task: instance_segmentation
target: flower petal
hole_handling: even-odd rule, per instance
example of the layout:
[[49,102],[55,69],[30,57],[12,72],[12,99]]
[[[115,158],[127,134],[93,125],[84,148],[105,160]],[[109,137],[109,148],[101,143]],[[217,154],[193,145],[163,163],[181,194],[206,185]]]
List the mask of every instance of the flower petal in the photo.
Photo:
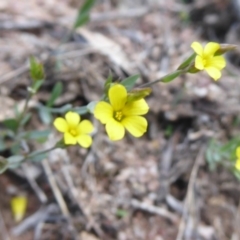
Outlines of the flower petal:
[[95,118],[99,120],[102,124],[106,124],[109,120],[113,118],[113,110],[112,106],[108,103],[102,101],[97,103],[94,110],[94,114]]
[[80,121],[80,117],[78,113],[73,112],[69,112],[67,113],[66,113],[65,117],[68,124],[70,128],[76,128],[78,125]]
[[195,61],[195,67],[200,70],[203,70],[204,69],[204,65],[203,58],[200,56],[196,56]]
[[226,61],[223,56],[218,56],[214,57],[211,59],[207,61],[207,66],[212,67],[214,67],[220,70],[224,68],[226,65]]
[[205,69],[210,76],[211,77],[215,80],[217,80],[221,77],[221,73],[220,70],[214,67],[206,67]]
[[65,119],[60,117],[58,118],[56,118],[54,122],[53,123],[53,124],[55,127],[59,132],[63,132],[63,133],[68,131],[68,125]]
[[68,144],[71,145],[75,145],[77,142],[77,138],[71,135],[70,133],[66,132],[64,134],[64,143],[68,145]]
[[144,99],[143,99],[136,101],[128,103],[127,103],[123,109],[123,115],[125,116],[142,115],[146,114],[148,112],[149,108],[148,104],[147,103]]
[[202,45],[198,42],[194,42],[191,44],[191,48],[200,56],[204,55],[203,54],[203,49]]
[[111,119],[111,120],[107,122],[106,127],[106,131],[110,139],[110,140],[115,141],[119,140],[123,138],[125,134],[125,130],[123,125],[119,122],[114,119]]
[[92,124],[89,120],[84,120],[78,125],[78,129],[77,127],[79,135],[84,134],[88,134],[92,132],[94,128]]
[[203,51],[204,58],[205,57],[209,57],[213,56],[220,47],[221,46],[217,43],[213,42],[209,42],[205,47]]
[[238,148],[237,146],[236,153],[237,158],[239,158],[240,160],[240,145]]
[[240,159],[237,159],[236,163],[235,164],[236,169],[240,171]]
[[146,132],[148,123],[147,124],[147,120],[143,117],[139,116],[130,116],[132,117],[127,117],[123,119],[122,123],[127,130],[135,137],[139,137],[143,135]]
[[77,139],[77,143],[78,141],[79,145],[85,148],[87,148],[91,146],[92,142],[92,137],[88,135],[84,134],[82,135],[80,135]]
[[125,105],[127,98],[127,92],[126,88],[122,85],[121,84],[117,84],[110,88],[108,94],[110,102],[115,112],[116,111],[122,110]]

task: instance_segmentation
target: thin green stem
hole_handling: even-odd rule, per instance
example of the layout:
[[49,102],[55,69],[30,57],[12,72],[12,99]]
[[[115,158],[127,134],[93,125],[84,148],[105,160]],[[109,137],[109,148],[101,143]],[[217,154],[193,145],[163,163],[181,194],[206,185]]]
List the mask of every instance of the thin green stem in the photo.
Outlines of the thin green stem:
[[171,75],[176,74],[177,76],[175,77],[177,77],[187,72],[188,70],[189,69],[185,69],[183,70],[177,70],[172,73],[166,75],[158,79],[148,83],[140,85],[139,87],[142,88],[151,86],[159,82],[163,82],[165,79]]
[[48,149],[38,152],[35,153],[37,154],[32,154],[31,156],[31,153],[26,155],[24,159],[21,161],[24,162],[26,161],[30,158],[35,157],[39,155],[47,153],[59,147],[56,145],[54,145],[54,146]]
[[29,93],[26,100],[22,111],[19,116],[17,120],[18,122],[19,127],[20,125],[22,120],[27,110],[29,102],[33,95],[32,93]]

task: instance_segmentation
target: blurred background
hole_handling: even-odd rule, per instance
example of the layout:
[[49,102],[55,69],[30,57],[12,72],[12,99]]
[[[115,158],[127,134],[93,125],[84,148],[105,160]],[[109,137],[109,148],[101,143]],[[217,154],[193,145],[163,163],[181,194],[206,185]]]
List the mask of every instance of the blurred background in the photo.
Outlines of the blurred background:
[[[211,138],[224,142],[240,134],[240,86],[239,77],[240,54],[238,50],[226,55],[227,66],[220,81],[214,82],[206,73],[188,74],[180,77],[168,84],[161,83],[154,85],[152,93],[147,99],[150,109],[147,117],[149,124],[147,133],[139,140],[128,135],[120,142],[110,142],[103,127],[89,115],[98,129],[93,145],[89,151],[74,145],[65,150],[57,149],[49,154],[47,161],[40,163],[26,163],[20,168],[8,171],[0,176],[0,239],[5,240],[156,240],[240,240],[239,224],[240,220],[240,185],[232,173],[217,165],[210,169],[205,157],[206,149]],[[0,0],[0,125],[5,118],[14,117],[14,105],[23,106],[27,93],[27,87],[30,83],[28,60],[31,55],[35,56],[44,64],[46,79],[42,88],[30,103],[33,118],[26,128],[40,130],[47,128],[52,129],[52,120],[36,111],[39,103],[46,103],[56,82],[61,82],[64,86],[62,94],[53,107],[60,107],[70,103],[74,106],[81,106],[98,99],[102,94],[104,83],[111,71],[115,81],[137,73],[141,75],[138,85],[152,81],[176,69],[180,63],[192,53],[190,46],[193,41],[204,43],[210,41],[239,45],[240,25],[240,0],[98,0],[90,13],[90,22],[71,33],[79,8],[85,2],[80,0]],[[27,199],[27,208],[23,221],[15,222],[10,206],[11,198],[23,194]],[[46,143],[34,143],[28,148],[41,150],[43,146],[50,147],[58,136],[55,130]],[[9,157],[9,148],[0,148],[1,156]]]

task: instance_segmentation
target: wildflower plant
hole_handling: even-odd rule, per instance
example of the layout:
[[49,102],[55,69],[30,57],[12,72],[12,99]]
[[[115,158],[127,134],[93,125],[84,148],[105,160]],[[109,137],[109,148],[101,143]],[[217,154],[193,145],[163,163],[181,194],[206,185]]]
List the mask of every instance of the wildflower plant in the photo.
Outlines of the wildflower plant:
[[[151,92],[151,86],[159,82],[167,83],[186,73],[196,73],[200,70],[204,69],[215,79],[221,76],[220,71],[225,65],[225,61],[222,54],[233,49],[232,45],[222,45],[215,43],[208,43],[204,49],[199,43],[195,42],[191,45],[195,52],[182,62],[176,70],[157,80],[142,85],[135,89],[135,85],[140,76],[136,75],[131,76],[119,82],[114,82],[111,74],[107,79],[103,88],[103,95],[99,97],[99,101],[91,102],[85,106],[73,106],[68,104],[59,108],[54,108],[53,106],[57,98],[61,95],[63,88],[62,83],[57,83],[54,87],[50,97],[45,105],[40,103],[36,108],[43,123],[54,126],[62,134],[62,139],[53,146],[48,149],[40,151],[38,150],[32,152],[22,153],[21,142],[35,140],[43,143],[51,132],[51,129],[41,130],[25,131],[23,127],[31,120],[32,114],[28,110],[28,104],[30,100],[39,90],[44,83],[44,69],[42,64],[32,57],[30,59],[30,75],[32,80],[31,84],[27,89],[29,93],[22,111],[16,110],[16,118],[6,119],[3,123],[7,130],[2,137],[2,149],[4,149],[4,138],[11,137],[13,142],[11,149],[12,155],[6,158],[0,157],[0,173],[5,171],[10,168],[16,168],[26,161],[40,161],[46,158],[48,152],[56,148],[61,147],[65,148],[71,145],[79,145],[80,147],[87,148],[91,147],[93,140],[92,136],[94,128],[93,124],[87,119],[81,121],[81,115],[92,113],[95,118],[105,125],[106,132],[110,140],[115,141],[123,139],[127,130],[133,137],[139,138],[146,133],[148,125],[147,119],[145,116],[149,110],[146,98]],[[54,114],[61,115],[53,120]],[[239,169],[239,164],[237,164],[235,169]]]
[[[5,119],[3,123],[5,130],[1,132],[0,139],[0,147],[2,151],[8,149],[9,151],[9,145],[5,144],[10,137],[12,143],[10,147],[10,156],[0,156],[0,174],[9,169],[19,167],[23,163],[27,161],[31,161],[35,162],[44,160],[49,152],[56,148],[66,148],[72,145],[77,145],[84,148],[90,148],[94,139],[93,133],[94,127],[91,121],[86,119],[82,121],[82,115],[87,114],[92,114],[90,118],[94,117],[102,123],[110,140],[114,141],[118,141],[124,138],[126,131],[136,138],[142,137],[147,131],[148,123],[146,114],[150,111],[146,98],[151,92],[151,86],[160,82],[167,83],[186,73],[192,73],[197,74],[200,70],[205,70],[213,80],[218,80],[221,76],[222,69],[227,65],[223,55],[224,53],[234,49],[234,45],[223,45],[211,42],[204,47],[199,42],[193,42],[191,46],[194,51],[186,60],[182,62],[176,70],[154,81],[135,87],[136,83],[140,76],[136,75],[131,76],[121,81],[115,82],[110,74],[103,87],[102,96],[99,96],[99,101],[91,102],[85,106],[72,106],[71,103],[55,109],[54,104],[58,97],[62,94],[63,86],[60,82],[55,85],[46,104],[37,103],[36,109],[42,122],[46,125],[46,129],[42,130],[26,130],[27,123],[31,121],[32,115],[28,106],[31,99],[38,92],[45,81],[45,77],[43,64],[33,57],[30,58],[30,71],[31,83],[27,89],[28,94],[23,109],[16,108],[16,113],[14,118]],[[240,141],[239,139],[226,146],[210,147],[207,152],[207,160],[213,169],[217,164],[222,164],[232,170],[235,175],[240,179]],[[49,134],[54,130],[53,125],[62,139],[48,149],[31,151],[21,148],[23,144],[35,141],[42,143],[47,140]],[[86,23],[89,19],[89,13],[95,1],[86,0],[79,12],[71,33],[76,29]],[[22,210],[13,206],[13,211],[18,212],[17,220],[21,218],[21,212],[25,207],[25,202],[21,198],[15,201],[22,201]],[[230,159],[228,165],[223,159]],[[68,39],[69,35],[64,40]]]

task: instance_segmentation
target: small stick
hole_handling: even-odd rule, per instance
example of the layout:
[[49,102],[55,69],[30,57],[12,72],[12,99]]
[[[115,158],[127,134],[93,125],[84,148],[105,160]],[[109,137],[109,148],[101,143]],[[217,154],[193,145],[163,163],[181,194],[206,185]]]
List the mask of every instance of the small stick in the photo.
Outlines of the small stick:
[[130,204],[131,204],[132,207],[155,214],[159,215],[160,216],[168,219],[175,223],[179,222],[178,221],[178,217],[172,213],[167,210],[166,209],[155,206],[142,202],[139,201],[135,199],[132,199]]
[[0,238],[2,235],[2,239],[5,240],[11,240],[11,239],[9,235],[5,224],[4,219],[0,210]]
[[47,197],[40,187],[39,186],[35,180],[31,175],[29,172],[30,170],[29,171],[29,167],[25,162],[22,166],[22,169],[25,174],[26,177],[30,185],[36,194],[38,198],[41,202],[42,203],[46,203],[48,199],[47,198]]
[[44,159],[42,162],[42,165],[48,179],[49,183],[51,187],[57,202],[58,202],[60,208],[62,213],[65,217],[69,217],[69,211],[62,195],[60,190],[59,189],[57,185],[56,180],[54,176],[51,168],[49,164],[48,159]]
[[176,240],[182,240],[184,235],[185,226],[186,226],[185,218],[187,215],[189,211],[188,206],[191,204],[194,197],[193,195],[194,187],[197,176],[198,170],[203,160],[203,159],[205,147],[204,145],[200,150],[197,157],[193,167],[191,173],[187,190],[186,198],[185,199],[183,213],[180,224],[179,225],[178,236],[177,234]]

